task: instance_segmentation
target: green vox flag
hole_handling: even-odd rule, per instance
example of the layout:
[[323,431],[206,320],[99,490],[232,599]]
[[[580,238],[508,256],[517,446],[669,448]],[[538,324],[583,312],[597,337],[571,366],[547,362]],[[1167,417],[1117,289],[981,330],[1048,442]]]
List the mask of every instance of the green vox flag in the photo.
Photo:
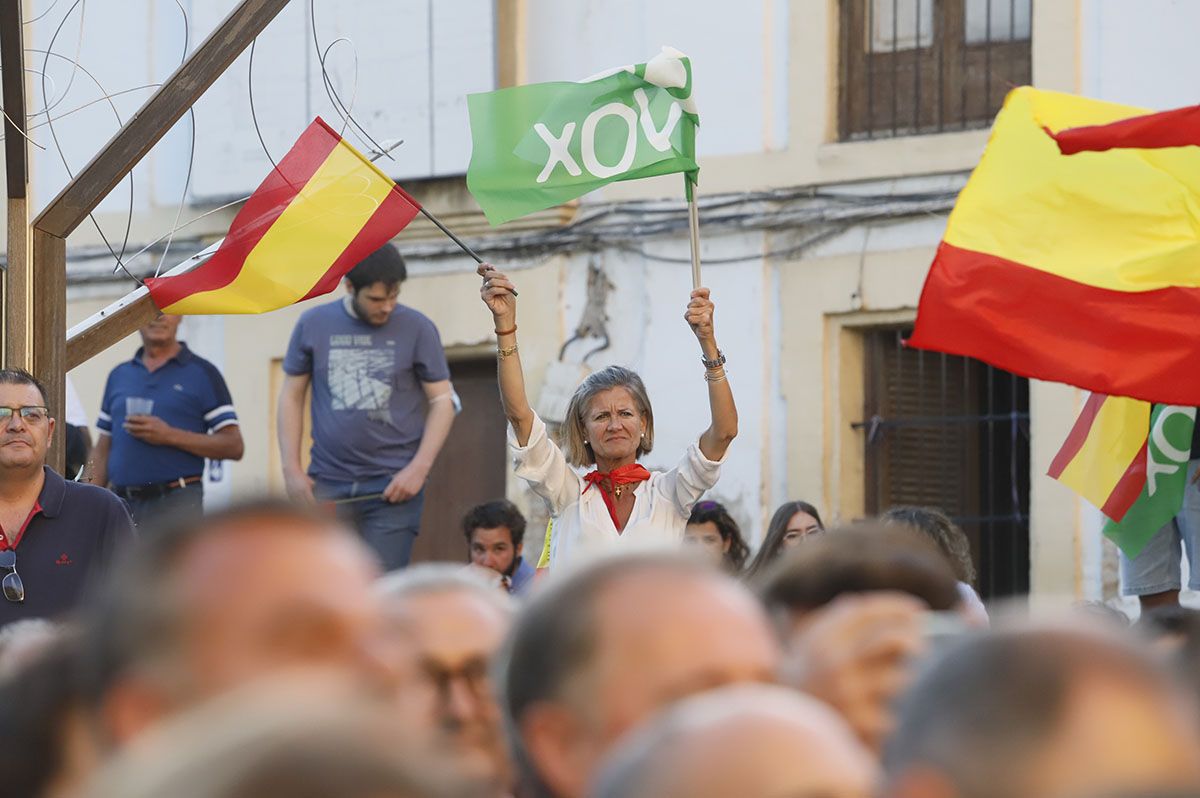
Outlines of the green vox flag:
[[1196,408],[1164,405],[1154,405],[1150,420],[1150,430],[1146,445],[1146,482],[1139,497],[1119,523],[1108,519],[1103,531],[1127,556],[1134,557],[1141,551],[1157,531],[1181,510],[1187,485],[1187,470],[1196,416]]
[[695,134],[699,121],[692,93],[691,62],[677,50],[666,48],[648,63],[615,69],[581,82],[557,82],[528,85],[468,96],[473,149],[466,184],[493,226],[573,199],[611,182],[682,172],[688,173],[691,183],[696,180]]

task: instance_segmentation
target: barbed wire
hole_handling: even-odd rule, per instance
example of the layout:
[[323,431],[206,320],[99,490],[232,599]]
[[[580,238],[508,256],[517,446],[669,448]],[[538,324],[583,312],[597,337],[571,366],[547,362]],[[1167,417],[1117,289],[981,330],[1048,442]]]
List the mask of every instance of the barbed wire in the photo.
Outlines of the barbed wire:
[[[705,229],[721,235],[750,231],[807,233],[799,242],[766,252],[761,249],[704,260],[713,264],[795,257],[856,225],[923,215],[942,215],[952,206],[957,190],[881,194],[832,192],[813,187],[795,187],[711,196],[700,201]],[[495,257],[543,259],[560,253],[612,248],[654,261],[684,263],[690,260],[650,250],[645,242],[672,237],[687,227],[686,206],[676,201],[647,200],[586,206],[580,217],[565,226],[525,233],[476,237],[473,247]],[[389,151],[372,136],[353,114],[359,87],[358,56],[353,40],[342,36],[322,47],[314,0],[310,0],[309,13],[314,52],[318,55],[322,84],[333,109],[342,118],[342,134],[349,132],[385,155]],[[180,231],[212,215],[247,201],[243,196],[180,222],[187,202],[196,154],[196,123],[194,110],[189,108],[190,140],[187,174],[171,228],[126,258],[133,213],[133,177],[130,173],[130,201],[125,238],[119,255],[90,213],[91,219],[119,270],[141,285],[141,281],[128,267],[148,251],[159,255],[153,274],[159,276]],[[104,96],[58,115],[48,113],[67,96],[67,90],[45,104],[46,119],[35,127],[50,127],[55,147],[70,175],[70,169],[53,130],[54,122],[97,103],[107,101],[120,123],[113,97],[159,85],[150,84],[110,93],[80,61],[52,51],[57,38],[76,9],[80,9],[80,43],[84,34],[84,0],[75,0],[64,14],[46,51],[42,66],[43,92],[50,79],[47,68],[51,57],[72,63],[72,81],[77,73],[87,76]],[[337,90],[328,60],[331,50],[340,43],[350,47],[355,62],[349,104]],[[406,254],[435,261],[457,255],[459,249],[446,240],[405,243]],[[258,119],[253,82],[256,39],[251,45],[247,78],[251,117],[262,151],[276,170],[279,164],[268,148]],[[183,63],[190,47],[190,20],[181,0],[174,0],[184,24]],[[78,257],[87,258],[86,248],[73,248]]]

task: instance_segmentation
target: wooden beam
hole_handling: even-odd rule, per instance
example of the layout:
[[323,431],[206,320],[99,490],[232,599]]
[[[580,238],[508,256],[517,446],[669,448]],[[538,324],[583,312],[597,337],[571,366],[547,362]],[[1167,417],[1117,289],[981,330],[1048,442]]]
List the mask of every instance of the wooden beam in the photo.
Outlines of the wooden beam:
[[26,134],[25,82],[21,8],[23,0],[0,0],[0,62],[4,112],[5,158],[8,199],[24,199],[27,195],[28,165]]
[[53,415],[59,420],[49,454],[48,464],[62,474],[65,461],[64,427],[65,411],[65,358],[64,335],[66,327],[66,239],[35,229],[33,233],[33,259],[37,266],[33,273],[33,293],[37,300],[37,312],[33,317],[33,338],[34,372],[46,388],[48,404]]
[[33,370],[33,336],[34,298],[32,281],[31,234],[28,218],[28,200],[24,198],[8,198],[7,203],[7,270],[4,276],[4,300],[3,363],[5,367]]
[[[73,327],[67,331],[66,354],[65,358],[67,371],[72,369],[123,339],[157,316],[159,311],[151,299],[147,288],[139,287]],[[201,252],[189,258],[165,273],[163,277],[171,277],[186,273],[204,262],[221,245],[220,240]]]
[[7,242],[6,253],[7,272],[4,277],[3,298],[3,327],[0,360],[5,366],[32,369],[33,364],[31,258],[28,191],[29,177],[24,62],[22,23],[22,0],[0,0],[0,63],[4,117],[6,185],[7,196],[6,221]]
[[159,311],[151,299],[147,290],[140,287],[89,319],[92,323],[85,329],[73,334],[69,332],[66,347],[65,361],[67,370],[72,369],[119,342],[158,316]]
[[243,0],[107,144],[75,177],[35,220],[34,227],[59,238],[66,238],[172,127],[277,15],[290,0]]

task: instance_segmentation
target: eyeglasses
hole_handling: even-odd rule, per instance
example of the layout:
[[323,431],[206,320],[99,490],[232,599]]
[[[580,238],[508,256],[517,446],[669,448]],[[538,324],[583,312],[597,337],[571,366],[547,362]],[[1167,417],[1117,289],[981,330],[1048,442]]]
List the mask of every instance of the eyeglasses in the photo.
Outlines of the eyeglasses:
[[48,408],[44,406],[28,406],[14,407],[0,406],[0,425],[7,423],[14,414],[19,414],[23,420],[32,423],[40,423],[45,421],[49,417]]
[[480,658],[471,660],[457,668],[449,668],[435,662],[423,662],[423,669],[426,676],[435,688],[440,700],[444,702],[448,700],[452,684],[457,681],[462,683],[474,697],[488,695],[489,673],[487,660]]
[[8,601],[16,603],[23,603],[25,598],[25,591],[22,580],[16,570],[16,554],[12,549],[0,551],[0,569],[7,572],[0,583],[4,596]]

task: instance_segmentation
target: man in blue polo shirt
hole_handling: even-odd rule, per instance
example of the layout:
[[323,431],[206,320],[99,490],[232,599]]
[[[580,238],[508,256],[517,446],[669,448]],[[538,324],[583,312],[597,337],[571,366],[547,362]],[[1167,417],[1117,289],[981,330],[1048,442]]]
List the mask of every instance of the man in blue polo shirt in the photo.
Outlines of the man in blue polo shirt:
[[[305,311],[296,325],[282,367],[287,375],[279,398],[278,431],[281,458],[288,494],[300,501],[334,501],[343,520],[353,525],[378,555],[386,571],[406,566],[419,529],[426,478],[449,433],[455,413],[449,370],[438,332],[430,318],[396,301],[407,271],[402,256],[390,243],[362,260],[346,275],[346,297]],[[306,474],[300,460],[304,401],[311,385],[312,440],[311,465]]]
[[108,377],[97,425],[101,435],[94,449],[91,482],[102,486],[111,483],[114,491],[129,503],[134,521],[139,525],[160,512],[202,512],[204,460],[240,460],[245,448],[228,389],[217,367],[191,352],[177,337],[180,316],[161,315],[140,329],[143,345],[131,360],[116,367]]
[[47,409],[44,388],[29,374],[19,370],[0,370],[0,588],[0,626],[19,619],[60,616],[76,607],[84,588],[104,572],[116,551],[132,541],[133,532],[129,516],[119,499],[98,487],[67,481],[44,464],[56,422]]

